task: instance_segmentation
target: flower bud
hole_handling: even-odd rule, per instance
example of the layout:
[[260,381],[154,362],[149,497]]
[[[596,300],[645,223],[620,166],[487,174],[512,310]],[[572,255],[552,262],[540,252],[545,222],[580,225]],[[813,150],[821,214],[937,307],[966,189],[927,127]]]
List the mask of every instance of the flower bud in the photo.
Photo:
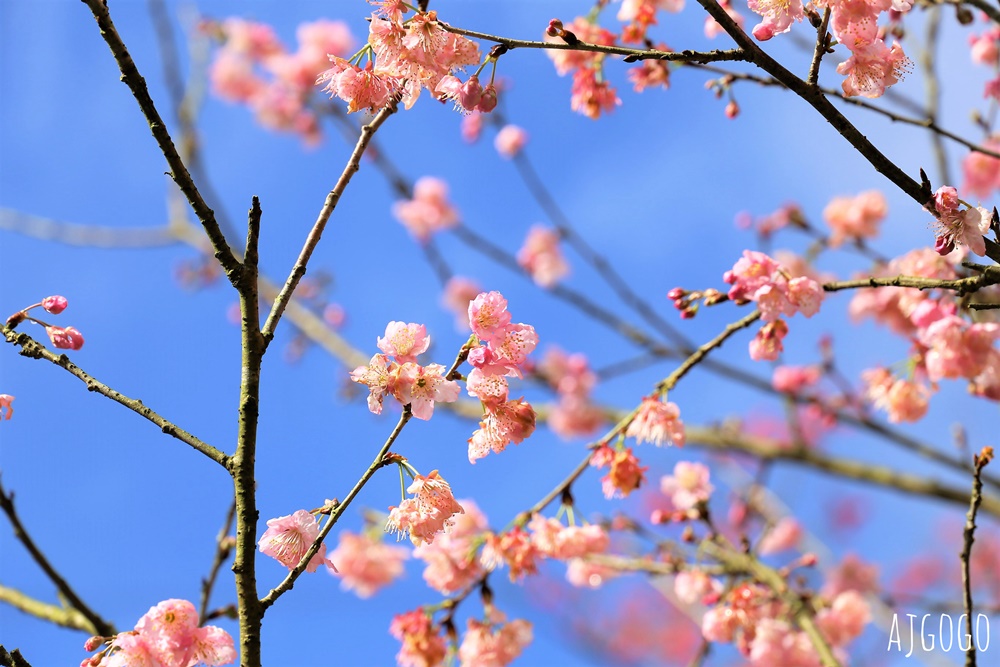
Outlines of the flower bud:
[[44,298],[41,303],[43,308],[48,312],[54,314],[59,314],[67,307],[68,303],[66,298],[62,296],[55,295]]
[[497,93],[493,84],[488,84],[483,90],[480,99],[475,107],[475,109],[481,112],[488,113],[494,110],[497,105]]

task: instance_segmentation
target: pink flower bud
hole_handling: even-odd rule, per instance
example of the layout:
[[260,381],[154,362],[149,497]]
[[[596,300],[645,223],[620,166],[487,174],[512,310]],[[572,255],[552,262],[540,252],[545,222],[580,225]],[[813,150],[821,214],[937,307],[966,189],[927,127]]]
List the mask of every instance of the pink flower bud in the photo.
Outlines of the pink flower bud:
[[740,110],[739,105],[732,99],[725,108],[725,114],[727,118],[732,119],[736,118],[739,114]]
[[934,249],[937,254],[944,256],[950,254],[955,248],[954,239],[946,236],[938,236],[935,240]]
[[760,41],[769,41],[774,35],[774,29],[772,25],[765,23],[761,23],[754,27],[752,33],[755,38]]
[[476,75],[472,75],[466,83],[462,85],[458,97],[458,101],[463,108],[470,110],[474,110],[480,102],[484,91]]
[[41,304],[46,311],[53,314],[59,314],[67,307],[68,303],[66,297],[56,295],[54,296],[49,296],[42,300]]
[[85,642],[84,646],[84,650],[88,652],[92,652],[96,651],[99,646],[104,642],[104,637],[98,636],[92,636]]
[[563,23],[558,19],[551,19],[545,31],[547,35],[552,36],[558,36],[560,32],[564,29]]
[[679,287],[675,287],[667,293],[667,298],[675,301],[679,299],[684,296],[686,292],[683,288]]
[[51,341],[56,348],[63,349],[79,350],[84,345],[84,339],[81,333],[73,327],[66,327],[64,328],[51,326],[46,328],[47,333]]
[[483,89],[481,98],[476,106],[476,110],[484,113],[488,113],[494,110],[497,105],[497,94],[496,89],[493,84],[489,84]]
[[818,561],[818,556],[814,553],[810,552],[802,555],[801,560],[803,566],[808,567],[812,567],[816,565]]

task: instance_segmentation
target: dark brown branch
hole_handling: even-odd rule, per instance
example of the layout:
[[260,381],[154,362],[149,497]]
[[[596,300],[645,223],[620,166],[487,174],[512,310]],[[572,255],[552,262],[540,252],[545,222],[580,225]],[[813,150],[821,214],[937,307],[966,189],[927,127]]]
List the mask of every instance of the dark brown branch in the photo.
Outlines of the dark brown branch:
[[241,267],[216,220],[214,212],[204,200],[176,149],[172,139],[150,96],[145,82],[112,22],[106,2],[102,0],[82,0],[92,12],[98,24],[102,36],[109,47],[122,74],[122,80],[129,87],[149,125],[151,131],[170,168],[170,176],[184,194],[205,230],[212,244],[215,256],[234,285],[238,281]]
[[[966,632],[969,637],[973,636],[973,606],[970,571],[971,563],[971,553],[976,527],[976,515],[983,501],[981,476],[983,468],[990,463],[994,455],[992,447],[986,447],[978,454],[973,457],[973,481],[971,495],[963,533],[963,547],[960,555],[962,568],[963,604],[966,617]],[[977,661],[977,642],[971,640],[966,653],[965,667],[976,667]]]

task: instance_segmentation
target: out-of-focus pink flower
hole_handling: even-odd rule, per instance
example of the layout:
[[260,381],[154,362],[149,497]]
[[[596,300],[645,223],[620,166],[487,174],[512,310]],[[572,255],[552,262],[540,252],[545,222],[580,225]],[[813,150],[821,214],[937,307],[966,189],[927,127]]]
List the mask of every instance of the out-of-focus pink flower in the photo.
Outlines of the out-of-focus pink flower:
[[1000,324],[992,322],[971,323],[955,315],[949,315],[935,321],[918,333],[919,342],[927,348],[924,358],[928,377],[932,381],[961,377],[972,379],[984,369],[994,350],[994,343],[1000,335]]
[[[267,529],[260,539],[258,545],[262,553],[275,559],[290,570],[297,565],[319,535],[319,526],[315,516],[306,510],[297,510],[294,514],[267,520]],[[310,560],[306,568],[306,572],[314,572],[320,565],[327,564],[326,553],[326,544],[321,544],[318,552]]]
[[1000,30],[992,28],[980,35],[969,35],[970,53],[972,61],[977,64],[993,67],[1000,64]]
[[592,553],[603,553],[609,545],[610,540],[605,530],[597,524],[591,524],[584,526],[565,526],[556,518],[547,518],[535,513],[528,525],[531,535],[531,540],[540,553],[549,558],[564,560],[579,558]]
[[532,623],[519,619],[504,624],[505,618],[503,614],[494,610],[488,624],[471,618],[467,621],[467,629],[460,646],[458,653],[461,667],[502,667],[509,664],[522,654],[524,648],[533,640]]
[[826,581],[821,589],[821,594],[831,600],[846,591],[857,591],[863,594],[879,591],[878,578],[879,574],[877,565],[864,563],[856,554],[847,554],[839,564],[828,572]]
[[598,81],[596,71],[588,68],[578,70],[574,73],[571,98],[571,109],[592,119],[598,119],[602,112],[609,113],[622,102],[614,90],[605,79]]
[[81,333],[72,326],[63,328],[62,327],[48,326],[46,331],[51,341],[56,348],[63,349],[77,350],[81,349],[84,343],[84,339]]
[[386,327],[385,336],[377,338],[377,345],[384,354],[395,357],[396,361],[401,364],[408,362],[415,362],[418,355],[426,352],[430,345],[430,338],[427,334],[425,325],[412,323],[407,324],[399,321],[390,321]]
[[460,126],[460,131],[462,139],[467,143],[475,143],[479,138],[481,134],[483,125],[483,113],[475,112],[470,114],[463,116]]
[[644,442],[651,442],[658,446],[668,444],[680,447],[684,445],[685,439],[684,425],[680,418],[680,411],[676,404],[669,402],[665,403],[655,397],[645,397],[640,405],[638,413],[626,430],[626,437],[635,437],[638,445]]
[[[963,191],[984,199],[991,195],[993,191],[1000,187],[1000,159],[975,151],[971,151],[962,159],[963,183]],[[982,144],[984,148],[1000,153],[1000,141],[995,137]]]
[[871,615],[869,605],[862,595],[857,590],[850,590],[839,593],[833,600],[830,608],[822,610],[816,617],[817,624],[831,645],[837,647],[845,646],[861,634],[865,625],[871,621]]
[[513,158],[521,151],[528,141],[528,134],[524,129],[518,126],[508,124],[499,130],[495,138],[494,144],[496,149],[502,157],[509,159]]
[[925,385],[912,381],[894,377],[886,368],[880,368],[865,370],[861,375],[866,385],[865,395],[875,407],[886,411],[890,422],[894,423],[919,421],[927,412],[930,391]]
[[481,555],[481,563],[488,572],[506,565],[510,568],[510,581],[518,581],[528,575],[537,574],[537,564],[542,555],[533,542],[530,535],[520,527],[498,534],[488,534]]
[[49,296],[42,300],[41,304],[44,310],[53,314],[59,314],[67,307],[68,303],[67,299],[62,296],[55,295],[53,296]]
[[767,532],[758,545],[758,552],[762,555],[769,555],[796,548],[802,539],[803,531],[801,524],[792,517],[783,517]]
[[551,287],[569,273],[569,267],[565,260],[559,247],[560,235],[557,230],[535,225],[530,229],[524,244],[517,254],[518,263],[527,271],[538,285],[547,288]]
[[430,587],[444,595],[448,595],[463,589],[482,576],[483,570],[480,560],[475,554],[474,543],[488,528],[487,518],[473,501],[464,499],[458,502],[465,511],[453,517],[453,525],[448,532],[436,536],[433,543],[425,543],[415,547],[413,553],[416,558],[423,560],[426,564],[422,577]]
[[440,633],[440,628],[432,623],[431,617],[421,609],[394,616],[390,626],[390,634],[402,642],[402,647],[396,657],[400,667],[436,667],[443,664],[447,653],[447,643]]
[[573,558],[568,561],[566,578],[569,583],[577,587],[595,589],[601,587],[604,583],[621,574],[619,570],[580,558]]
[[342,579],[342,586],[347,590],[354,590],[359,597],[367,598],[402,575],[404,567],[402,562],[410,556],[408,550],[402,547],[386,544],[380,539],[375,539],[367,534],[355,534],[344,530],[340,535],[338,547],[329,554],[329,560],[337,566],[336,575]]
[[874,239],[878,233],[878,225],[887,215],[887,203],[882,193],[876,190],[870,190],[853,197],[835,197],[824,209],[823,216],[832,231],[829,241],[831,246],[837,247],[847,240]]
[[677,574],[674,581],[674,591],[678,599],[688,605],[701,603],[707,595],[719,595],[723,589],[722,583],[714,579],[700,569],[686,569]]
[[783,350],[783,340],[787,334],[788,328],[784,320],[778,319],[762,326],[749,345],[749,354],[752,360],[757,361],[765,360],[770,361],[776,361]]
[[469,306],[471,302],[482,290],[479,284],[470,279],[459,276],[454,276],[449,279],[444,288],[444,293],[442,299],[442,305],[448,310],[453,312],[456,317],[456,327],[461,331],[469,331]]
[[772,385],[776,391],[788,393],[798,393],[805,389],[814,385],[819,381],[822,371],[818,366],[778,366],[774,371],[772,378]]
[[415,184],[413,190],[413,200],[398,202],[392,207],[393,214],[410,232],[419,241],[424,242],[434,233],[459,224],[459,213],[448,200],[448,186],[444,181],[431,177],[421,177]]
[[645,479],[645,473],[649,467],[642,467],[630,448],[616,451],[606,446],[595,451],[591,461],[591,465],[599,468],[610,466],[610,472],[601,480],[603,493],[609,499],[615,497],[624,498],[633,491],[639,488]]
[[674,507],[679,510],[687,510],[692,509],[700,502],[705,502],[709,499],[714,488],[709,481],[709,469],[701,463],[680,461],[675,466],[673,475],[662,477],[660,487],[662,493],[669,497]]
[[387,529],[400,534],[409,534],[412,542],[416,545],[433,543],[435,536],[449,529],[454,523],[454,517],[464,512],[462,506],[455,500],[450,485],[434,470],[427,476],[417,475],[407,491],[415,496],[403,501],[399,507],[391,507]]
[[12,418],[13,412],[12,402],[16,399],[14,396],[6,394],[0,394],[0,420],[4,419],[8,420]]
[[[725,32],[721,25],[710,16],[706,16],[704,26],[704,33],[707,39],[712,39]],[[731,19],[742,29],[745,18],[734,8],[729,0],[720,0],[719,4],[723,7]]]

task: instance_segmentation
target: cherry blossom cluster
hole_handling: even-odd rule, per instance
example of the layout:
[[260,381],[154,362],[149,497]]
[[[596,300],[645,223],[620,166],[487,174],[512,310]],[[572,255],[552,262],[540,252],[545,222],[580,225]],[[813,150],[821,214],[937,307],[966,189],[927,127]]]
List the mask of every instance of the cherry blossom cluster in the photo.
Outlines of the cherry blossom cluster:
[[[462,667],[502,667],[513,662],[533,639],[532,623],[520,619],[507,622],[506,616],[488,601],[485,606],[485,621],[469,618],[464,636],[457,650],[458,664]],[[445,664],[450,656],[446,639],[441,636],[442,628],[434,623],[432,617],[425,611],[419,609],[395,616],[390,626],[390,633],[403,643],[396,662],[402,667],[438,667]]]
[[517,254],[517,261],[540,287],[551,288],[569,273],[569,267],[562,254],[559,244],[561,236],[558,230],[539,225],[534,225],[530,229],[523,245]]
[[439,364],[419,365],[415,359],[429,348],[430,340],[424,325],[393,321],[387,325],[385,336],[377,338],[377,345],[382,352],[374,355],[367,366],[360,366],[351,372],[351,380],[369,387],[368,406],[372,413],[381,414],[385,396],[392,396],[403,405],[409,405],[414,417],[424,420],[431,419],[435,402],[455,402],[458,398],[460,389],[456,381],[444,378],[445,367]]
[[[818,667],[821,663],[812,641],[804,631],[798,630],[789,619],[790,609],[786,603],[778,599],[765,587],[755,584],[744,583],[737,586],[724,596],[719,604],[705,613],[702,623],[702,635],[711,642],[734,643],[752,667],[770,667],[776,665],[787,667]],[[861,594],[854,590],[841,593],[834,598],[816,614],[816,624],[823,636],[843,661],[843,647],[859,636],[871,618],[869,606]]]
[[586,357],[583,353],[568,354],[555,347],[549,347],[543,359],[536,367],[536,371],[557,392],[557,401],[550,411],[547,422],[548,427],[555,433],[565,439],[588,436],[596,432],[605,420],[604,412],[591,400],[591,393],[597,382],[597,377],[590,368]]
[[78,350],[83,347],[84,341],[83,335],[72,326],[64,327],[54,326],[28,314],[30,310],[40,307],[50,314],[57,315],[63,312],[69,303],[64,296],[54,295],[45,298],[41,301],[16,312],[7,319],[6,326],[13,328],[26,320],[44,327],[48,336],[54,347],[61,349]]
[[406,490],[414,497],[404,499],[398,507],[391,506],[386,530],[395,533],[399,536],[408,535],[415,545],[430,544],[439,534],[447,532],[454,524],[455,516],[464,513],[463,507],[455,500],[450,485],[434,470],[428,476],[416,475],[413,482]]
[[194,605],[187,600],[169,599],[156,605],[140,618],[133,630],[120,633],[113,637],[93,637],[86,642],[84,650],[93,651],[106,644],[105,648],[95,655],[82,661],[81,667],[126,667],[134,665],[154,665],[164,667],[185,667],[226,665],[235,662],[237,656],[233,639],[225,630],[215,626],[198,627],[198,613]]
[[[593,119],[598,119],[602,113],[608,113],[622,103],[615,90],[605,78],[603,70],[605,55],[597,52],[565,50],[547,50],[560,77],[572,72],[571,109]],[[575,43],[580,42],[608,46],[613,45],[617,39],[613,33],[596,24],[596,18],[578,17],[566,28],[561,21],[553,19],[546,30],[544,40],[556,43]]]
[[297,134],[308,144],[315,145],[321,137],[317,115],[308,105],[318,77],[329,65],[330,54],[348,54],[355,40],[344,22],[323,20],[301,24],[297,31],[298,49],[293,53],[288,51],[277,37],[270,26],[237,18],[229,18],[219,23],[205,23],[201,28],[223,41],[209,70],[210,83],[214,93],[225,100],[250,106],[261,125],[272,129]]
[[475,346],[470,349],[467,360],[474,368],[468,375],[467,388],[470,395],[480,399],[485,412],[478,428],[469,440],[468,458],[473,463],[492,452],[500,453],[512,442],[518,444],[531,435],[535,427],[535,413],[533,408],[521,398],[509,401],[508,376],[522,377],[522,369],[539,341],[533,326],[521,323],[512,323],[506,300],[498,291],[480,293],[468,306],[469,323],[475,337]]
[[780,316],[791,316],[799,312],[809,318],[817,312],[825,295],[821,286],[816,280],[806,276],[793,277],[787,268],[763,253],[746,250],[731,270],[724,273],[724,281],[732,286],[728,293],[729,299],[737,303],[755,302],[761,313],[761,318],[765,323],[750,344],[750,357],[755,360],[775,360],[783,349],[782,341],[787,333],[787,326]]
[[605,530],[597,524],[564,526],[558,519],[545,517],[535,514],[525,528],[518,526],[503,533],[487,535],[481,558],[482,565],[489,571],[505,566],[509,568],[510,580],[515,581],[538,573],[538,563],[544,559],[564,560],[571,564],[589,555],[604,553],[609,545],[609,538]]
[[[439,100],[450,99],[463,111],[491,112],[497,104],[497,90],[492,83],[482,87],[476,74],[463,83],[453,74],[457,71],[480,63],[479,47],[475,42],[447,31],[438,20],[436,11],[420,12],[404,21],[403,16],[411,10],[409,6],[397,0],[386,0],[375,4],[380,8],[371,17],[368,40],[365,48],[350,60],[331,55],[332,66],[321,75],[319,82],[326,84],[324,90],[348,103],[348,113],[363,109],[374,111],[383,107],[394,97],[398,97],[407,109],[412,108],[424,87]],[[363,69],[358,64],[367,52],[371,56]]]

